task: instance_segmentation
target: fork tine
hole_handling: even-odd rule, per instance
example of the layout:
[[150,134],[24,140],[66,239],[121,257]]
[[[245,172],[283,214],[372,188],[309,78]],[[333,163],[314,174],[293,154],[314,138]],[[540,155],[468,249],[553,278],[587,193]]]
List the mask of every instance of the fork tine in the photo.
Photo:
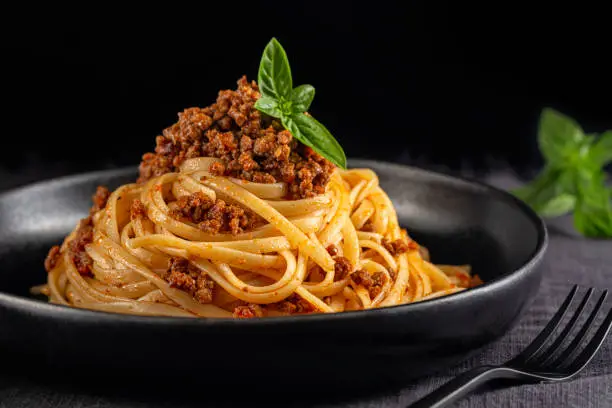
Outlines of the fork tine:
[[580,331],[575,337],[568,347],[564,350],[562,354],[549,364],[549,367],[555,367],[559,366],[563,367],[567,367],[576,356],[579,351],[579,347],[592,327],[595,319],[599,313],[607,296],[608,291],[604,290],[597,303],[587,320],[583,325]]
[[551,361],[556,354],[558,349],[567,337],[578,321],[590,299],[594,290],[593,288],[590,288],[584,296],[579,306],[574,313],[572,317],[563,330],[557,337],[554,343],[545,349],[537,359],[537,361],[533,363],[544,366]]
[[574,374],[580,372],[593,358],[603,344],[608,334],[612,328],[612,308],[594,336],[582,352],[571,364],[568,368],[568,371]]
[[525,361],[530,358],[541,349],[548,339],[554,332],[565,315],[578,290],[578,285],[575,285],[566,298],[561,307],[545,327],[523,352],[518,355],[513,361],[518,362]]

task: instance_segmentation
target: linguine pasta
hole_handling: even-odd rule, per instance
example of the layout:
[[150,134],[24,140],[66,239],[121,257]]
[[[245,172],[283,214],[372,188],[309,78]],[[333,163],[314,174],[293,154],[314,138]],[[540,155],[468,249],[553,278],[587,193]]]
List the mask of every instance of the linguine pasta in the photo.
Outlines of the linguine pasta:
[[[186,159],[178,171],[151,178],[147,183],[123,185],[110,194],[105,207],[92,215],[93,239],[85,248],[92,261],[90,277],[81,274],[66,249],[76,232],[72,232],[63,243],[57,264],[49,271],[47,284],[35,289],[48,295],[51,302],[81,308],[128,314],[203,317],[254,317],[235,312],[238,307],[251,308],[258,317],[305,313],[330,313],[390,306],[421,301],[458,292],[473,285],[468,266],[432,265],[426,250],[415,243],[400,226],[392,202],[379,185],[377,175],[369,169],[334,170],[324,194],[295,200],[285,199],[287,187],[285,183],[263,184],[214,175],[209,172],[213,158]],[[263,225],[239,234],[205,232],[192,223],[172,217],[171,206],[180,198],[198,192],[203,193],[213,201],[220,198],[248,209],[266,221]],[[162,278],[171,259],[186,259],[200,274],[215,282],[210,303],[202,303]],[[140,200],[146,212],[141,217],[129,213],[135,200]],[[336,266],[339,256],[348,261],[349,271],[340,271]],[[394,251],[390,242],[400,242],[404,250]],[[291,299],[296,308],[287,310],[287,299]]]
[[479,279],[470,275],[469,267],[431,264],[428,251],[414,242],[400,226],[393,204],[379,184],[378,176],[371,169],[348,169],[343,149],[327,129],[307,112],[315,94],[312,85],[293,87],[289,64],[283,47],[273,38],[263,52],[257,83],[240,77],[236,90],[221,90],[211,106],[189,108],[178,114],[180,119],[157,136],[155,150],[142,156],[137,182],[118,187],[113,193],[100,186],[93,197],[94,207],[60,246],[52,247],[44,264],[48,274],[47,283],[32,290],[47,295],[52,303],[87,309],[139,315],[246,318],[315,313],[331,313],[394,306],[451,294],[479,283]]

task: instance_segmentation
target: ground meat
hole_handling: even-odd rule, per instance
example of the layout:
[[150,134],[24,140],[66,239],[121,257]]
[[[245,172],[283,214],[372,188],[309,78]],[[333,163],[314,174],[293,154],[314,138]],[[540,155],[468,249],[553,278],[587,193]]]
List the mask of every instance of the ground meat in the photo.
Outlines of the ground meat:
[[372,276],[372,285],[367,289],[369,289],[370,297],[373,299],[380,294],[384,285],[386,284],[387,280],[387,276],[382,272],[375,272]]
[[359,270],[357,271],[351,275],[351,280],[357,285],[361,285],[367,288],[371,285],[372,281],[371,279],[371,275],[367,271],[363,270]]
[[203,304],[212,302],[213,298],[215,283],[207,274],[203,273],[186,259],[176,257],[169,260],[168,268],[162,276],[172,287],[180,289],[190,294],[197,301]]
[[196,285],[196,281],[188,274],[173,269],[169,271],[167,279],[171,287],[180,289],[191,294],[195,293]]
[[319,266],[315,264],[309,270],[309,280],[313,282],[319,282],[323,280],[326,275],[326,272]]
[[214,175],[221,176],[225,174],[225,167],[222,163],[218,162],[213,162],[209,167],[209,172]]
[[197,224],[205,220],[205,217],[209,209],[214,205],[214,201],[207,195],[201,192],[197,192],[190,195],[180,197],[176,202],[177,207],[170,212],[172,216],[178,219],[185,218],[192,222]]
[[372,274],[364,270],[359,270],[351,275],[351,279],[356,285],[360,285],[367,289],[369,293],[371,299],[373,299],[381,293],[383,287],[386,283],[388,278],[383,272],[376,272]]
[[336,246],[332,244],[327,247],[327,251],[331,256],[335,256],[337,255],[339,251],[337,247],[338,246]]
[[352,270],[352,266],[350,262],[346,257],[337,256],[333,258],[335,262],[334,269],[335,273],[334,280],[340,280],[345,278]]
[[91,216],[90,216],[81,220],[78,227],[74,238],[68,243],[68,251],[70,258],[74,263],[78,272],[84,275],[90,275],[93,262],[89,255],[85,252],[85,246],[93,241],[93,226]]
[[94,214],[105,207],[108,199],[110,195],[110,191],[106,187],[102,186],[98,186],[94,195],[92,196],[93,206],[90,210],[90,214]]
[[[92,242],[93,238],[93,215],[105,207],[110,193],[106,187],[98,186],[95,193],[92,197],[93,204],[89,216],[81,220],[75,234],[75,236],[68,244],[67,251],[78,272],[84,275],[91,275],[91,270],[93,262],[90,256],[86,253],[85,249],[86,245]],[[47,259],[49,262],[45,261],[45,265],[51,265],[53,261],[49,257],[54,252],[54,248],[52,248]],[[57,250],[55,256],[59,256],[59,250]]]
[[237,205],[227,203],[220,199],[214,201],[204,194],[199,191],[188,196],[183,196],[176,201],[176,208],[170,212],[175,219],[184,219],[193,223],[198,224],[199,228],[208,233],[215,234],[220,232],[225,233],[231,233],[235,235],[264,224],[264,220],[256,214]]
[[271,175],[267,173],[261,172],[254,172],[253,174],[252,181],[258,183],[268,184],[276,182],[276,179]]
[[133,220],[143,218],[146,216],[146,210],[144,205],[139,199],[135,199],[132,203],[130,211],[130,216],[131,220]]
[[471,277],[469,287],[472,288],[480,285],[484,283],[477,273]]
[[60,247],[56,245],[49,250],[49,251],[44,263],[45,269],[48,272],[55,268],[59,259],[60,255]]
[[200,273],[200,275],[196,279],[196,291],[194,297],[198,302],[203,304],[207,303],[211,303],[213,300],[213,295],[214,291],[215,283],[207,274]]
[[190,108],[180,113],[178,122],[163,131],[163,135],[157,137],[155,152],[143,155],[140,170],[139,182],[176,170],[184,160],[193,157],[207,156],[219,158],[223,162],[211,165],[210,172],[216,175],[226,175],[260,183],[271,183],[283,181],[289,184],[288,198],[298,198],[309,197],[323,193],[334,167],[330,162],[293,138],[290,132],[284,129],[279,121],[264,114],[255,109],[254,104],[260,95],[256,82],[247,82],[246,76],[238,81],[237,91],[228,90],[220,91],[215,104],[205,108]]
[[308,302],[299,296],[300,295],[293,294],[287,298],[283,301],[272,304],[270,306],[281,312],[289,314],[302,313],[311,313],[315,311],[315,308]]
[[233,312],[233,318],[247,318],[264,317],[264,309],[260,305],[254,304],[249,304],[245,305],[237,306]]
[[385,238],[382,242],[383,247],[388,250],[391,255],[394,256],[404,253],[411,249],[418,249],[418,245],[412,240],[399,239],[392,241]]

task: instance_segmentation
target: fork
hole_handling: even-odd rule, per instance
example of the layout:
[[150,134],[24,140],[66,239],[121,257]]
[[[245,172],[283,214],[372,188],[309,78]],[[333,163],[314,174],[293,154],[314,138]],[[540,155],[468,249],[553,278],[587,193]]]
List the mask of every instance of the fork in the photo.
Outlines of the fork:
[[597,326],[596,319],[602,309],[608,291],[604,290],[593,309],[586,319],[569,345],[561,347],[565,340],[577,325],[594,292],[594,288],[589,288],[586,292],[574,313],[560,333],[550,345],[546,346],[547,342],[553,339],[554,335],[568,311],[577,294],[579,287],[575,285],[555,315],[524,351],[504,364],[479,366],[458,376],[410,406],[412,408],[440,408],[454,403],[486,382],[496,379],[511,379],[526,383],[566,381],[576,376],[593,358],[603,344],[612,326],[612,310],[608,311],[607,315],[590,341],[581,351],[580,347],[593,327]]

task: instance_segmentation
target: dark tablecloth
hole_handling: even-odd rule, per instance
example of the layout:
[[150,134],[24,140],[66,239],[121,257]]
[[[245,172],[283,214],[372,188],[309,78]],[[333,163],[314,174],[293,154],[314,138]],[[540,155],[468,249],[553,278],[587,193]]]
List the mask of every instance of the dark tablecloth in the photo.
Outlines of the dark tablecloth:
[[[549,223],[550,245],[543,265],[544,277],[538,296],[514,329],[501,339],[488,347],[479,355],[441,375],[408,384],[400,390],[352,398],[346,395],[327,397],[323,400],[302,403],[299,394],[275,399],[280,406],[363,407],[403,407],[436,388],[455,375],[477,365],[500,363],[520,352],[539,331],[560,305],[574,283],[587,287],[612,288],[612,240],[589,240],[579,237],[573,231],[570,218],[561,218]],[[558,384],[539,384],[488,388],[463,400],[458,407],[580,407],[612,407],[612,341],[609,337],[602,350],[579,377],[571,381]],[[105,396],[103,383],[96,392],[85,392],[67,387],[57,388],[24,378],[11,375],[0,367],[0,407],[94,407],[98,408],[115,407],[135,407],[232,406],[233,402],[206,404],[205,384],[203,384],[203,398],[193,403],[177,404],[171,400],[140,400],[124,396]],[[507,188],[518,183],[510,174],[498,173],[486,179],[492,184]]]

